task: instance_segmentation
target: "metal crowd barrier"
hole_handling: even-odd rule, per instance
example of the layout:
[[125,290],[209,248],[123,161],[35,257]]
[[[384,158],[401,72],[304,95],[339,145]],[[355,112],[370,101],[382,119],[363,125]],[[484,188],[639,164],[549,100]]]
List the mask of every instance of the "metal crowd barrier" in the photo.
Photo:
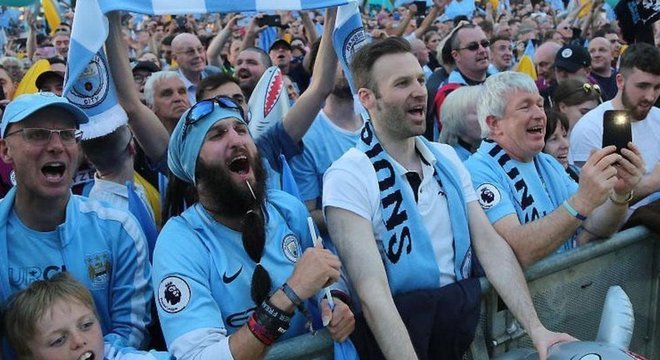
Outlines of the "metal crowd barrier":
[[[620,285],[628,295],[632,303],[635,317],[634,331],[630,350],[642,355],[649,359],[660,359],[660,235],[649,231],[644,227],[637,227],[617,233],[611,238],[584,245],[568,253],[548,257],[529,268],[526,272],[530,292],[539,316],[544,325],[551,330],[567,332],[581,340],[595,341],[607,289],[614,285]],[[486,279],[482,278],[481,324],[466,359],[487,359],[489,354],[496,355],[515,348],[533,348],[531,340],[512,317]],[[332,359],[332,342],[326,330],[315,335],[307,334],[277,344],[270,349],[265,359],[271,360],[284,359]]]

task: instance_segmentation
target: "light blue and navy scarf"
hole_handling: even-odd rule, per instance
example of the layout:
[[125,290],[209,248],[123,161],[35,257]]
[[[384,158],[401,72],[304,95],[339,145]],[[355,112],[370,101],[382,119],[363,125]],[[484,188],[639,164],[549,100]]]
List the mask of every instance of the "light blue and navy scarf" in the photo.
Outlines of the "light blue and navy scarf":
[[[518,219],[523,224],[536,220],[554,211],[561,203],[572,195],[566,185],[566,181],[562,177],[569,176],[553,156],[542,153],[535,156],[532,162],[523,164],[511,158],[502,147],[490,139],[485,139],[482,143],[478,151],[487,161],[489,167],[496,172],[504,171],[507,184],[500,184],[508,187],[504,193],[512,194]],[[576,247],[575,234],[567,242],[558,249],[558,253]]]
[[[412,188],[402,179],[404,175],[393,159],[388,155],[379,142],[370,122],[366,122],[355,148],[365,153],[370,160],[376,173],[380,190],[381,208],[386,232],[383,238],[382,255],[392,293],[396,294],[419,289],[437,288],[440,283],[440,272],[436,263],[432,246],[433,239],[428,233],[422,218],[418,211]],[[469,277],[471,266],[471,249],[467,216],[467,209],[461,183],[449,161],[424,138],[418,137],[435,157],[434,176],[446,193],[454,241],[453,245],[454,257],[454,273],[458,281]]]

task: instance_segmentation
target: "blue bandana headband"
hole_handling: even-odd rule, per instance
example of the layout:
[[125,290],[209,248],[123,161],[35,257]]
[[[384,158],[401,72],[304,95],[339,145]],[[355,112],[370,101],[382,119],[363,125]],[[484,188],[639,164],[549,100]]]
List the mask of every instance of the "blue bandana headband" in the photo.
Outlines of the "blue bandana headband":
[[189,183],[196,184],[195,171],[197,159],[206,135],[211,127],[219,121],[232,118],[245,122],[240,113],[234,109],[224,108],[214,104],[213,111],[207,115],[202,117],[196,121],[188,121],[188,114],[192,108],[187,110],[182,116],[174,129],[170,138],[168,149],[168,166],[171,172],[180,179]]

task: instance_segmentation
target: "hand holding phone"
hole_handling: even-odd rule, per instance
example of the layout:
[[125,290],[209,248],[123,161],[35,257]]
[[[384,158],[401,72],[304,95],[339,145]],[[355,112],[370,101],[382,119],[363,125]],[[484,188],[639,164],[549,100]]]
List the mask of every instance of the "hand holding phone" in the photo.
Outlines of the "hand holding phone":
[[425,0],[421,1],[414,1],[414,3],[416,6],[416,16],[422,16],[426,15],[427,3]]
[[281,16],[279,15],[263,15],[263,16],[257,19],[257,25],[261,27],[261,26],[282,27]]
[[626,110],[607,110],[603,116],[603,129],[602,148],[611,145],[615,145],[617,149],[616,151],[620,154],[622,148],[627,147],[627,144],[632,141],[631,116]]

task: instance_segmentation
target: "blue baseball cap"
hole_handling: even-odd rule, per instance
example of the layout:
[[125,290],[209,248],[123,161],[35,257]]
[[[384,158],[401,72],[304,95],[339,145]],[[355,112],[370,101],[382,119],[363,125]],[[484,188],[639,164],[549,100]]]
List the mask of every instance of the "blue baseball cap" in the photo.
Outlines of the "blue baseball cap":
[[77,128],[82,124],[89,122],[88,116],[79,108],[69,102],[66,98],[58,96],[50,92],[41,92],[37,93],[20,95],[8,104],[3,114],[0,126],[0,136],[4,138],[7,127],[11,124],[20,122],[39,110],[49,107],[58,107],[63,109],[70,113],[75,118]]

